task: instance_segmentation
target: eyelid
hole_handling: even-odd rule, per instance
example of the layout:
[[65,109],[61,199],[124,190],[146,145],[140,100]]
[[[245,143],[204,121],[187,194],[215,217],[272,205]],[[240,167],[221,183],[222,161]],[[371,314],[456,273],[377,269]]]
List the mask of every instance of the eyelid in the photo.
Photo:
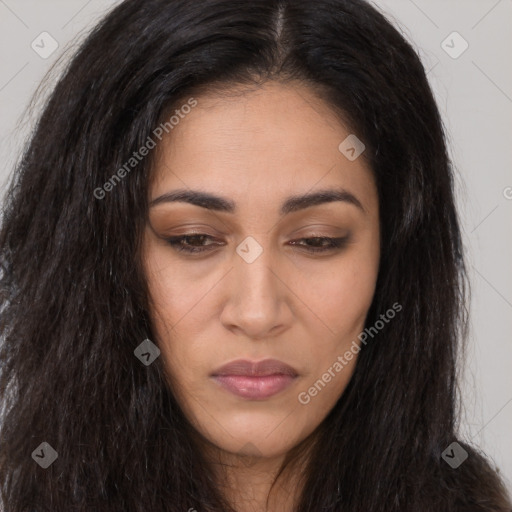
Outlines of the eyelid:
[[[313,234],[312,236],[308,236],[296,238],[288,243],[293,246],[299,247],[306,252],[312,254],[318,253],[333,254],[343,249],[351,239],[350,235],[339,237],[326,236]],[[205,233],[193,232],[189,232],[184,234],[169,237],[165,237],[166,242],[176,251],[182,253],[187,253],[191,255],[206,254],[213,250],[213,248],[226,244],[210,243],[204,245],[194,246],[190,246],[182,245],[181,242],[189,238],[201,237],[208,240],[217,240],[214,236]],[[328,246],[324,245],[319,247],[312,245],[298,243],[301,242],[309,242],[312,240],[320,240],[320,243],[327,242]]]

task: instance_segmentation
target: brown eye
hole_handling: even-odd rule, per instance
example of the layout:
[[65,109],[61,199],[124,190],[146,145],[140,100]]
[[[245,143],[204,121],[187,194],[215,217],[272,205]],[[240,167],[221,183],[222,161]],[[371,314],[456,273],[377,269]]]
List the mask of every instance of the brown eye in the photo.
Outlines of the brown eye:
[[[203,243],[209,240],[216,240],[212,237],[204,234],[194,233],[171,237],[165,239],[176,251],[194,254],[203,253],[208,251],[212,248],[221,244],[217,243]],[[342,248],[348,240],[348,237],[340,237],[336,238],[326,237],[309,237],[290,242],[290,244],[298,246],[307,250],[308,252],[317,253],[337,250]],[[307,242],[305,244],[298,242]]]
[[[303,238],[296,241],[291,242],[291,244],[300,246],[304,247],[307,251],[312,252],[321,252],[332,251],[337,249],[341,249],[346,243],[348,241],[348,237],[340,237],[336,238],[326,237],[311,237],[309,238]],[[310,243],[310,245],[306,245],[295,243],[298,242],[302,242],[304,241]]]
[[217,246],[220,244],[214,243],[204,245],[203,242],[209,239],[214,240],[211,236],[204,234],[189,234],[165,238],[166,240],[176,251],[191,253],[201,253],[210,250],[208,247]]

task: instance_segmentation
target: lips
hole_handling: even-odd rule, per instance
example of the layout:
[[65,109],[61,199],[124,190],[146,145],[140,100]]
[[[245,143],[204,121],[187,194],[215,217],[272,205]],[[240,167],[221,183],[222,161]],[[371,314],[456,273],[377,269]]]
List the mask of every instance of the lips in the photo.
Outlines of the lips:
[[272,375],[287,375],[295,378],[298,374],[292,367],[276,359],[268,359],[258,362],[253,362],[246,360],[237,360],[227,364],[214,371],[212,376],[225,376],[234,375],[241,376],[262,377]]
[[217,369],[211,376],[222,388],[239,397],[250,400],[263,400],[279,393],[291,385],[293,381],[297,378],[298,374],[292,367],[278,360],[272,359],[268,359],[260,362],[253,362],[245,360],[240,360],[234,361]]

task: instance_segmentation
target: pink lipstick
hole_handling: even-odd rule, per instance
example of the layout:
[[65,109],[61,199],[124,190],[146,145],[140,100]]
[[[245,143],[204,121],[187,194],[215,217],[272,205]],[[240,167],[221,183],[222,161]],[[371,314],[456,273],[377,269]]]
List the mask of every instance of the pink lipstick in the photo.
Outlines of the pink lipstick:
[[296,371],[290,366],[276,359],[268,359],[258,362],[253,362],[246,360],[237,360],[227,364],[214,371],[211,376],[219,384],[227,390],[240,397],[253,400],[262,400],[270,397],[286,389],[295,379],[298,375]]

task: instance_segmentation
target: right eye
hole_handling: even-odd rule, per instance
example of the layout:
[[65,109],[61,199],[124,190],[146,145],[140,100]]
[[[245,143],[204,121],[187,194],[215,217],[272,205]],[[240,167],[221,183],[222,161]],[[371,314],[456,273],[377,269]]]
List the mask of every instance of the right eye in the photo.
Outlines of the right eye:
[[179,252],[196,253],[201,253],[210,250],[207,247],[220,245],[215,243],[211,244],[203,245],[203,242],[207,239],[215,240],[210,235],[194,233],[192,234],[187,234],[179,236],[169,237],[165,239],[173,249]]

